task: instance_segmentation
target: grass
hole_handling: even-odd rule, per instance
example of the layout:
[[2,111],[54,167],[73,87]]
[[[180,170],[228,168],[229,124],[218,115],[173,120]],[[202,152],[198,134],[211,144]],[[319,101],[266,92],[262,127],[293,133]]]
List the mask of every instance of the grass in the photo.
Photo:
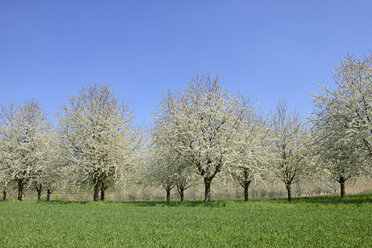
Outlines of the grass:
[[220,200],[205,204],[200,201],[188,201],[183,204],[174,201],[168,206],[162,201],[135,202],[70,202],[60,201],[48,202],[26,201],[22,202],[12,201],[0,202],[0,247],[372,247],[372,194],[361,194],[348,196],[342,200],[337,195],[306,198],[295,198],[292,203],[287,203],[285,198],[253,199],[248,202],[236,200]]

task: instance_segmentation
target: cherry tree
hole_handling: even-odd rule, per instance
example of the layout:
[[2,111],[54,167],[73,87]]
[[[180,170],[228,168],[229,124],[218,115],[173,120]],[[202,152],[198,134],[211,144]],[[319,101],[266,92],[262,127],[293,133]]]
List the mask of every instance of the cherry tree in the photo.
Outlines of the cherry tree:
[[10,172],[9,163],[6,163],[5,158],[6,158],[6,154],[5,150],[4,141],[1,137],[0,140],[0,188],[2,195],[2,199],[5,200],[7,199],[7,194],[13,187],[11,175],[8,173]]
[[59,138],[54,130],[49,128],[47,131],[38,137],[40,145],[38,151],[39,160],[33,173],[33,184],[38,194],[38,200],[40,200],[42,190],[45,189],[47,194],[46,200],[49,201],[50,197],[54,190],[58,188],[62,188],[63,184],[66,180],[64,179],[68,176],[67,169],[66,149],[62,146]]
[[277,102],[276,111],[271,113],[271,125],[272,147],[274,156],[272,162],[274,166],[273,169],[277,177],[284,183],[287,190],[288,197],[288,201],[292,201],[291,189],[291,185],[299,179],[299,177],[305,170],[308,165],[306,158],[308,154],[308,146],[310,139],[309,133],[306,131],[304,123],[301,120],[297,112],[288,112],[287,107],[285,102]]
[[7,106],[1,106],[1,110],[0,117],[1,117],[0,128],[0,184],[4,201],[7,199],[7,194],[15,185],[11,183],[15,180],[12,176],[11,171],[13,163],[12,155],[12,139],[16,135],[9,132],[14,128],[12,128],[15,119],[16,113],[16,104],[11,103]]
[[23,192],[26,185],[30,185],[33,181],[33,176],[39,160],[38,152],[39,144],[37,137],[44,132],[47,126],[46,121],[46,117],[42,110],[38,101],[32,99],[19,106],[12,104],[8,106],[2,106],[0,114],[0,135],[2,140],[3,162],[6,168],[6,174],[16,183],[18,192],[17,200],[22,200]]
[[178,159],[179,155],[174,152],[170,151],[159,150],[158,148],[153,145],[148,151],[149,156],[146,160],[145,165],[145,171],[144,171],[146,179],[154,183],[158,183],[165,189],[166,193],[166,200],[169,205],[170,199],[171,191],[176,185],[176,180],[177,174],[176,168],[178,163]]
[[163,132],[159,136],[168,147],[190,162],[196,173],[202,177],[205,185],[205,202],[210,202],[210,190],[212,181],[216,176],[227,168],[231,163],[229,154],[233,152],[233,142],[239,134],[238,132],[245,116],[252,107],[250,103],[239,94],[233,96],[218,83],[219,79],[218,77],[213,78],[209,76],[196,77],[188,83],[188,87],[178,94],[169,92],[163,98],[160,103],[159,110],[154,112],[154,127],[162,127]]
[[[162,125],[154,125],[149,133],[149,137],[151,140],[151,145],[148,146],[149,156],[147,165],[149,166],[148,172],[153,180],[160,182],[167,192],[167,201],[170,202],[170,190],[176,187],[181,200],[179,201],[184,202],[184,194],[185,190],[192,186],[195,179],[195,174],[191,162],[164,142],[163,134],[165,136],[167,131],[166,126]],[[162,119],[163,124],[164,121],[169,123],[169,120]],[[154,112],[154,116],[158,113]]]
[[159,183],[166,191],[166,199],[168,204],[170,201],[170,194],[172,189],[176,187],[178,193],[180,197],[180,201],[183,202],[184,200],[184,191],[193,185],[194,177],[193,169],[189,161],[184,159],[180,154],[171,149],[166,146],[162,146],[159,144],[153,143],[148,149],[147,153],[147,157],[145,160],[145,170],[144,172],[145,178],[152,182]]
[[[356,147],[352,139],[347,140],[337,137],[343,134],[339,133],[329,133],[325,134],[321,132],[324,130],[319,130],[318,136],[316,136],[313,143],[314,157],[316,164],[315,171],[324,178],[328,179],[332,182],[338,182],[340,185],[340,190],[341,198],[344,198],[345,194],[345,185],[347,181],[354,181],[358,178],[363,175],[364,171],[365,160],[363,156],[360,156],[360,151]],[[337,132],[337,130],[333,130],[333,132]]]
[[184,200],[184,192],[189,188],[195,185],[197,177],[192,166],[190,166],[190,161],[183,159],[179,162],[176,172],[177,170],[176,179],[176,188],[180,198],[180,201],[183,202]]
[[[336,169],[340,171],[349,171],[347,178],[359,176],[363,170],[365,175],[370,174],[372,170],[370,165],[372,160],[372,53],[359,59],[348,54],[340,63],[333,74],[335,80],[336,88],[332,89],[323,85],[319,85],[323,91],[319,94],[313,94],[313,104],[315,108],[311,120],[319,135],[318,140],[318,147],[321,153],[325,154],[333,160],[324,164],[331,165],[331,174],[338,173],[334,171],[334,166],[338,167],[342,165],[343,169]],[[339,177],[338,181],[343,182],[342,178],[341,173]],[[349,162],[343,164],[344,158]],[[349,159],[354,158],[354,163]]]
[[233,153],[231,153],[232,161],[236,160],[231,167],[231,174],[234,180],[236,180],[244,189],[244,195],[245,201],[248,201],[248,189],[252,181],[255,182],[259,181],[263,183],[262,177],[268,174],[270,169],[268,165],[270,160],[271,152],[270,145],[270,141],[268,138],[269,131],[261,116],[255,116],[253,112],[246,117],[241,129],[240,135],[235,139]]
[[76,95],[69,97],[68,102],[61,105],[58,116],[59,126],[58,125],[59,134],[68,149],[68,155],[71,172],[78,176],[79,183],[93,186],[94,190],[93,197],[93,201],[98,201],[99,191],[101,191],[101,200],[105,199],[105,190],[125,181],[129,170],[133,164],[136,157],[134,152],[138,146],[137,140],[138,130],[132,127],[132,121],[133,117],[127,104],[119,104],[118,100],[108,86],[104,84],[94,84],[82,89]]

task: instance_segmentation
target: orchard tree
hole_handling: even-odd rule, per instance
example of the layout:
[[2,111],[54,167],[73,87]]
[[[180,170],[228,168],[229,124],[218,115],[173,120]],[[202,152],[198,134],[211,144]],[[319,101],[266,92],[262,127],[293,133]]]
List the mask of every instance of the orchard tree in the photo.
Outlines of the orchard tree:
[[3,159],[7,171],[7,175],[16,183],[18,192],[17,200],[22,200],[23,192],[26,185],[30,185],[33,181],[33,176],[36,169],[39,159],[38,152],[39,144],[37,137],[43,133],[47,127],[45,114],[43,112],[38,102],[38,101],[32,99],[19,106],[12,104],[8,106],[2,106],[0,116],[0,135],[2,139]]
[[253,114],[247,116],[241,128],[240,134],[236,139],[233,145],[235,145],[231,160],[236,162],[231,167],[231,174],[234,180],[236,180],[244,189],[244,195],[245,201],[248,201],[248,190],[252,181],[263,181],[262,176],[266,175],[270,170],[268,166],[271,153],[269,140],[268,138],[269,130],[261,117]]
[[150,168],[147,172],[150,172],[150,177],[154,180],[161,183],[167,192],[167,200],[169,203],[170,191],[175,186],[180,197],[180,201],[184,202],[184,194],[185,190],[192,186],[195,179],[195,173],[191,162],[164,142],[164,136],[167,131],[164,125],[155,125],[150,131],[150,135],[152,143],[149,147],[148,151],[149,151],[150,158],[148,159]]
[[181,155],[173,150],[166,146],[162,146],[154,143],[148,150],[149,156],[146,160],[145,164],[146,164],[145,172],[146,178],[150,180],[151,182],[160,183],[166,191],[166,199],[168,204],[170,202],[170,198],[171,190],[176,187],[178,193],[180,197],[180,201],[183,202],[184,200],[184,191],[191,186],[194,179],[194,175],[193,170],[189,161],[184,159]]
[[[336,86],[335,90],[321,84],[322,93],[318,94],[313,94],[313,104],[315,108],[312,118],[314,125],[321,129],[324,136],[333,135],[332,140],[336,142],[340,145],[342,151],[345,143],[353,143],[354,149],[358,151],[363,160],[365,159],[371,166],[372,158],[372,53],[359,59],[348,54],[340,63],[333,74]],[[367,172],[371,173],[370,165]]]
[[363,168],[359,165],[364,163],[364,161],[361,161],[361,157],[359,151],[355,150],[351,145],[347,144],[342,147],[339,145],[335,146],[335,143],[327,143],[331,140],[321,140],[321,144],[314,149],[318,149],[318,159],[319,174],[331,180],[331,182],[338,182],[340,186],[340,190],[341,198],[344,198],[345,194],[345,185],[347,181],[354,181],[364,173]]
[[[7,106],[1,106],[0,121],[0,166],[0,183],[2,194],[2,199],[5,200],[7,199],[7,194],[9,191],[13,181],[15,180],[12,174],[12,168],[14,164],[14,157],[12,152],[13,148],[15,142],[13,142],[15,135],[15,130],[11,127],[14,125],[16,113],[16,108],[15,104],[11,103]],[[13,130],[13,134],[10,133],[11,130]]]
[[63,186],[62,184],[66,181],[63,177],[67,177],[66,150],[62,146],[60,140],[55,131],[49,128],[48,131],[39,136],[40,148],[38,151],[39,157],[36,170],[34,170],[33,181],[34,186],[38,193],[38,201],[41,197],[41,193],[42,189],[45,189],[47,196],[46,198],[49,202],[50,197],[54,190]]
[[176,186],[180,199],[181,202],[184,202],[184,192],[189,188],[195,185],[196,178],[195,175],[194,168],[190,166],[190,161],[186,160],[185,159],[181,157],[181,159],[182,159],[178,165],[177,169],[176,180]]
[[7,199],[7,194],[12,188],[12,179],[10,173],[9,163],[6,163],[5,159],[6,155],[5,150],[4,141],[1,137],[0,140],[0,188],[2,196],[2,199],[5,200]]
[[245,115],[253,108],[251,104],[239,94],[233,96],[218,83],[219,77],[212,78],[209,76],[197,76],[188,83],[188,87],[178,94],[169,92],[161,99],[159,110],[154,113],[154,124],[155,128],[162,127],[163,132],[158,135],[163,139],[162,143],[167,145],[186,160],[190,162],[195,171],[203,178],[205,187],[205,193],[204,202],[210,202],[210,192],[212,180],[221,172],[231,165],[229,154],[233,152],[233,144],[237,137]]
[[133,128],[131,124],[133,117],[127,104],[119,104],[118,100],[113,94],[110,88],[104,84],[94,84],[82,89],[76,95],[69,97],[68,102],[61,105],[58,116],[59,126],[59,134],[62,139],[64,144],[68,147],[68,155],[71,172],[79,176],[80,183],[90,185],[94,187],[93,200],[98,202],[99,194],[101,190],[101,200],[105,199],[105,190],[125,181],[129,170],[135,159],[134,151],[137,147],[137,130]]
[[291,185],[298,180],[299,176],[303,173],[307,165],[306,157],[308,153],[308,144],[310,137],[297,112],[288,112],[287,107],[285,102],[277,102],[276,111],[271,113],[271,129],[273,156],[274,171],[277,177],[284,183],[287,190],[288,197],[288,201],[292,201]]
[[354,180],[361,176],[370,174],[372,171],[371,167],[372,157],[372,68],[372,54],[362,58],[356,58],[348,54],[340,63],[333,74],[335,79],[336,89],[331,89],[321,84],[322,93],[318,94],[313,94],[313,104],[315,108],[311,119],[316,135],[316,142],[314,146],[321,162],[319,165],[319,170],[338,182],[341,188],[341,197],[345,196],[345,182],[350,179]]
[[[320,119],[311,119],[314,123],[312,135],[313,134],[312,150],[314,163],[313,170],[315,172],[320,176],[329,179],[333,182],[338,182],[340,186],[341,199],[345,197],[345,186],[346,182],[351,180],[355,181],[359,177],[363,176],[368,169],[368,155],[366,158],[364,147],[359,145],[359,140],[347,135],[336,128],[331,128]],[[336,127],[335,123],[332,123],[333,127]]]
[[159,148],[154,145],[149,149],[149,156],[146,160],[145,177],[150,181],[161,185],[165,189],[166,193],[166,200],[169,205],[170,199],[171,191],[176,185],[176,168],[178,165],[179,155],[169,150],[159,150]]

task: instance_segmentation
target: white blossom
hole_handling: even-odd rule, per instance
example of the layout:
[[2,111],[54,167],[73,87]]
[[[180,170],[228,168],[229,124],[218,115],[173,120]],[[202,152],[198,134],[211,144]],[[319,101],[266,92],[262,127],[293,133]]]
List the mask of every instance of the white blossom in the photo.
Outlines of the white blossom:
[[210,76],[200,77],[196,76],[193,80],[189,82],[188,87],[179,93],[173,93],[169,92],[165,95],[160,103],[159,109],[154,116],[154,126],[160,130],[159,137],[163,139],[162,143],[165,144],[191,163],[193,170],[203,178],[205,186],[205,202],[210,201],[210,186],[214,177],[228,168],[232,163],[230,154],[233,152],[234,146],[232,145],[239,133],[245,115],[252,109],[252,105],[240,95],[233,96],[218,83],[219,77],[211,78]]
[[128,172],[130,168],[135,162],[135,151],[137,147],[137,140],[138,130],[134,129],[131,125],[133,117],[127,105],[118,103],[118,99],[114,97],[112,92],[109,87],[103,84],[94,84],[79,91],[78,96],[71,96],[66,103],[61,105],[61,109],[58,115],[59,124],[58,128],[59,134],[62,138],[68,149],[68,157],[70,161],[71,174],[79,175],[77,179],[81,184],[93,185],[94,189],[94,200],[98,200],[98,191],[101,190],[101,199],[104,200],[104,194],[106,189],[124,181],[128,176]]

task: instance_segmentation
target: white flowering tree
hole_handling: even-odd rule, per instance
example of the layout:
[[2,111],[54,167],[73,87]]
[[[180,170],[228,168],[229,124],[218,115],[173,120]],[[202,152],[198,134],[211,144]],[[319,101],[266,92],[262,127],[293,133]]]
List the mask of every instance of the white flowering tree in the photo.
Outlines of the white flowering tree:
[[188,83],[188,87],[178,94],[169,92],[161,99],[159,110],[154,113],[154,124],[155,128],[160,127],[164,130],[159,136],[168,147],[172,149],[186,160],[188,160],[196,173],[202,177],[205,185],[205,202],[210,202],[210,190],[212,181],[216,176],[227,168],[231,163],[229,154],[233,152],[233,146],[245,116],[252,106],[240,94],[233,96],[218,83],[219,77],[213,78],[209,76],[196,77]]
[[310,136],[299,116],[295,111],[289,113],[285,102],[277,102],[276,111],[271,113],[271,120],[270,118],[271,125],[272,147],[274,156],[272,157],[273,169],[277,177],[284,183],[287,190],[288,197],[288,201],[292,201],[292,192],[291,187],[293,183],[297,182],[300,176],[305,172],[306,168],[309,164],[307,160],[308,152],[308,145],[310,141]]
[[234,180],[236,180],[243,188],[245,201],[248,201],[248,190],[251,183],[259,181],[263,182],[262,178],[266,176],[269,172],[270,157],[272,157],[272,150],[270,149],[269,130],[261,116],[256,116],[252,111],[246,118],[241,128],[240,135],[235,139],[233,153],[231,153],[231,161],[235,161],[230,168],[231,174]]
[[[7,199],[7,193],[16,185],[11,183],[14,182],[14,178],[12,176],[11,171],[13,163],[12,154],[12,149],[15,145],[14,143],[15,131],[13,127],[15,121],[16,111],[17,106],[11,102],[8,106],[1,106],[1,113],[0,115],[1,119],[0,126],[0,137],[1,135],[0,142],[0,184],[4,201]],[[11,130],[14,130],[12,134],[11,135]]]
[[131,125],[133,117],[127,104],[119,104],[118,100],[113,94],[110,88],[104,84],[94,84],[80,90],[78,95],[69,97],[68,102],[60,106],[60,111],[58,115],[59,124],[58,129],[64,145],[68,147],[68,155],[71,172],[79,176],[78,180],[80,184],[90,185],[94,187],[93,200],[98,201],[100,191],[102,201],[105,197],[105,190],[118,184],[124,182],[128,175],[128,171],[134,163],[135,155],[135,151],[138,145],[137,140],[137,131]]
[[[188,188],[192,186],[195,180],[195,173],[193,168],[191,162],[164,142],[165,140],[163,136],[167,133],[166,125],[154,125],[149,133],[149,137],[151,140],[151,145],[148,146],[148,150],[149,156],[147,166],[149,166],[147,170],[150,177],[156,182],[160,182],[167,192],[167,201],[169,204],[170,198],[170,190],[176,187],[178,193],[180,197],[180,201],[184,202],[184,193]],[[164,119],[160,121],[169,123],[169,120]],[[156,112],[153,114],[156,116]]]
[[371,167],[372,157],[372,67],[372,53],[371,55],[361,58],[356,58],[350,55],[341,60],[334,73],[336,88],[332,89],[321,84],[322,93],[318,94],[313,94],[313,104],[315,108],[311,120],[317,133],[315,146],[321,162],[320,170],[341,184],[341,197],[345,196],[345,183],[347,180],[354,179],[363,175],[369,175],[372,171]]
[[176,180],[177,174],[176,168],[178,165],[178,157],[179,155],[169,150],[160,150],[154,145],[152,145],[147,152],[149,156],[147,158],[145,162],[145,169],[144,173],[146,179],[156,184],[160,184],[164,188],[166,192],[166,200],[169,205],[171,198],[170,200],[171,191],[176,185]]
[[58,188],[62,188],[64,182],[66,182],[67,172],[67,165],[66,150],[62,146],[59,138],[56,134],[55,131],[49,128],[46,132],[36,138],[38,138],[40,145],[38,151],[39,160],[36,164],[36,168],[33,172],[33,184],[38,194],[38,201],[41,197],[42,190],[46,190],[46,198],[49,202],[50,197],[54,190]]
[[4,141],[1,137],[0,140],[0,188],[2,195],[2,199],[5,200],[7,199],[7,194],[13,187],[11,175],[9,174],[10,172],[9,163],[7,163],[5,162],[6,154]]
[[37,101],[32,99],[19,106],[12,104],[1,107],[0,120],[0,133],[2,141],[3,157],[3,163],[6,170],[6,174],[10,179],[16,183],[18,192],[17,200],[22,200],[24,189],[26,185],[30,185],[33,181],[33,176],[39,160],[38,151],[40,143],[38,141],[37,137],[43,133],[47,127],[45,115]]
[[[328,179],[332,182],[338,182],[340,186],[340,190],[341,198],[344,198],[345,194],[345,184],[349,181],[354,181],[360,176],[364,175],[365,169],[364,171],[365,160],[364,158],[351,140],[348,141],[344,139],[334,138],[342,134],[339,133],[335,134],[328,133],[325,135],[321,131],[318,136],[314,139],[313,145],[315,164],[316,165],[315,170],[321,176],[326,179]],[[340,141],[344,141],[341,144]]]
[[184,159],[181,155],[168,147],[163,145],[158,144],[155,142],[147,149],[147,156],[144,165],[145,165],[143,173],[146,179],[152,182],[161,184],[166,191],[166,199],[168,204],[170,201],[170,196],[172,188],[177,188],[177,191],[180,197],[180,201],[183,202],[184,200],[184,194],[185,190],[192,186],[193,181],[195,180],[193,170],[189,161]]
[[196,180],[198,179],[196,175],[193,167],[191,166],[190,161],[186,160],[185,159],[181,157],[181,162],[180,160],[177,169],[176,184],[176,188],[180,198],[180,201],[183,202],[184,200],[184,192],[189,188],[195,185],[196,184]]

